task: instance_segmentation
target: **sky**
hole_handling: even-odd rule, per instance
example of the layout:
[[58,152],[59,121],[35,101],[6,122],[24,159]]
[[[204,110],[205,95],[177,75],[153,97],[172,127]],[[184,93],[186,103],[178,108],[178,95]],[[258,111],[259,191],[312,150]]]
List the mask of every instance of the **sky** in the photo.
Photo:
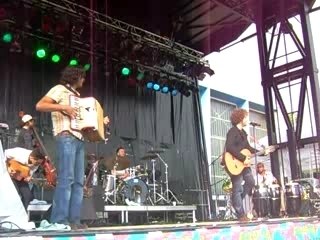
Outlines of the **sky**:
[[[263,94],[261,84],[261,80],[258,49],[256,36],[246,41],[237,44],[220,52],[214,52],[205,57],[209,62],[211,68],[216,72],[212,77],[208,77],[203,81],[210,81],[210,85],[216,90],[230,94],[260,104],[264,105]],[[317,66],[320,64],[320,27],[316,24],[320,22],[320,11],[317,11],[310,14],[311,23]],[[255,26],[253,23],[235,42],[241,39],[256,32]],[[314,7],[320,6],[320,0],[317,0]],[[293,24],[298,21],[294,19]]]

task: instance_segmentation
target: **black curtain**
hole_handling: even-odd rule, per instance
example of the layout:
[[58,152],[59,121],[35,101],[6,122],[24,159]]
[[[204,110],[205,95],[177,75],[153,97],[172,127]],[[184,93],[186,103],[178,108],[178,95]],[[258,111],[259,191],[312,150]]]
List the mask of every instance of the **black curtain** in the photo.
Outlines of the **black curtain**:
[[[199,103],[195,102],[196,98],[179,95],[174,97],[165,94],[152,92],[140,87],[131,86],[126,79],[120,78],[116,72],[109,69],[107,74],[105,66],[102,64],[96,67],[97,71],[93,74],[94,78],[91,83],[88,77],[81,92],[82,96],[94,96],[103,106],[105,114],[111,118],[110,130],[111,134],[107,143],[87,143],[86,147],[87,153],[94,153],[100,156],[107,157],[114,153],[116,148],[121,145],[127,149],[127,153],[131,155],[132,166],[140,164],[151,164],[140,159],[150,150],[161,148],[166,150],[160,155],[168,165],[169,179],[169,187],[176,196],[187,204],[194,204],[203,205],[208,204],[206,194],[201,194],[206,187],[204,183],[209,179],[203,179],[203,167],[206,160],[202,149],[204,144],[201,138],[201,125],[199,121]],[[53,86],[57,84],[63,64],[54,64],[44,60],[38,60],[34,57],[19,53],[10,53],[5,49],[0,49],[1,57],[0,61],[1,81],[2,86],[0,90],[0,120],[9,123],[10,129],[7,139],[7,147],[13,146],[14,130],[18,124],[18,111],[23,110],[36,118],[36,122],[48,151],[55,163],[54,140],[51,132],[52,128],[50,114],[36,112],[35,107],[36,102]],[[156,168],[161,170],[163,180],[165,169],[161,161],[156,161]],[[207,213],[199,211],[200,218],[207,218]]]

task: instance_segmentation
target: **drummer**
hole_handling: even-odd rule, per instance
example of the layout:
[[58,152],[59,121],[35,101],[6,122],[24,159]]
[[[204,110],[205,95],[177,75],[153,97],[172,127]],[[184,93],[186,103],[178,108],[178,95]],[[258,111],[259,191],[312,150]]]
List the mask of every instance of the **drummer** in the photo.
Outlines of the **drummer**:
[[129,176],[129,172],[125,169],[128,169],[130,165],[130,160],[127,156],[126,151],[124,147],[121,146],[117,148],[115,154],[111,157],[107,159],[104,163],[106,169],[111,170],[112,175],[116,175],[119,179],[124,179],[128,177]]
[[[255,176],[255,181],[256,185],[263,186],[271,187],[273,185],[278,185],[279,183],[275,177],[273,175],[271,171],[267,171],[265,168],[265,165],[261,162],[260,161],[257,165],[256,169],[257,173],[257,177],[256,178]],[[281,190],[280,195],[280,199],[281,203],[280,208],[280,216],[284,216],[286,207],[285,206],[285,201],[284,194],[283,190]],[[257,183],[257,179],[258,177],[258,185]]]
[[278,184],[278,183],[277,179],[273,176],[272,172],[268,171],[266,171],[264,164],[261,162],[259,162],[256,167],[257,175],[257,177],[255,177],[255,181],[256,185],[263,185],[270,186],[273,184]]

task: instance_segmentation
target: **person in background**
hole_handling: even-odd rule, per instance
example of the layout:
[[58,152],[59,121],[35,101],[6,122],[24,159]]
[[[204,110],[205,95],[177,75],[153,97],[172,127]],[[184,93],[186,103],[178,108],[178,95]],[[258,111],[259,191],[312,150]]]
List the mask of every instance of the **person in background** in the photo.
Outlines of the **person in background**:
[[255,181],[256,185],[264,185],[269,186],[273,184],[277,184],[278,183],[277,179],[273,176],[272,172],[268,171],[266,171],[264,164],[261,162],[259,162],[256,167],[257,175],[257,177],[255,177]]
[[[71,119],[75,119],[79,114],[76,108],[70,106],[70,96],[73,95],[80,97],[79,89],[81,89],[85,81],[86,73],[82,66],[67,66],[62,72],[59,84],[51,88],[39,101],[36,105],[36,110],[43,112],[51,112],[51,117],[53,125],[53,133],[56,139],[57,152],[58,156],[57,183],[55,190],[53,201],[53,205],[51,217],[51,223],[58,223],[68,225],[74,230],[88,228],[85,224],[80,224],[81,216],[81,207],[83,199],[84,177],[84,139],[81,131],[71,130]],[[104,124],[109,124],[109,117],[104,117]]]
[[124,147],[121,146],[117,148],[115,153],[112,157],[108,159],[104,162],[105,166],[106,169],[111,170],[111,174],[116,176],[120,179],[124,179],[130,175],[126,169],[129,168],[130,164],[130,161],[128,157],[127,156],[126,151]]
[[[16,147],[16,148],[7,149],[4,153],[7,165],[7,169],[10,176],[17,190],[17,191],[21,198],[23,204],[26,210],[29,204],[34,198],[32,191],[29,187],[29,183],[31,180],[33,175],[46,158],[39,149],[31,150],[23,148]],[[22,175],[24,169],[29,169],[29,175]]]
[[33,127],[35,123],[35,122],[32,116],[28,114],[25,115],[21,117],[21,124],[22,126],[17,138],[17,142],[16,146],[18,147],[27,149],[32,150],[36,148],[37,144],[36,145],[36,140],[33,131]]

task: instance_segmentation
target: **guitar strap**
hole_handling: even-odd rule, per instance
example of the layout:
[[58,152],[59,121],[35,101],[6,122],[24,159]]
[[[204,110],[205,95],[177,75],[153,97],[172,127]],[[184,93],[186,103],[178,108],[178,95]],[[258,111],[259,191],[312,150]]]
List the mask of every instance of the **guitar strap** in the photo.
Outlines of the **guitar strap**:
[[63,84],[63,86],[71,92],[73,93],[78,97],[80,97],[79,91],[78,93],[74,88],[72,88],[70,84]]

